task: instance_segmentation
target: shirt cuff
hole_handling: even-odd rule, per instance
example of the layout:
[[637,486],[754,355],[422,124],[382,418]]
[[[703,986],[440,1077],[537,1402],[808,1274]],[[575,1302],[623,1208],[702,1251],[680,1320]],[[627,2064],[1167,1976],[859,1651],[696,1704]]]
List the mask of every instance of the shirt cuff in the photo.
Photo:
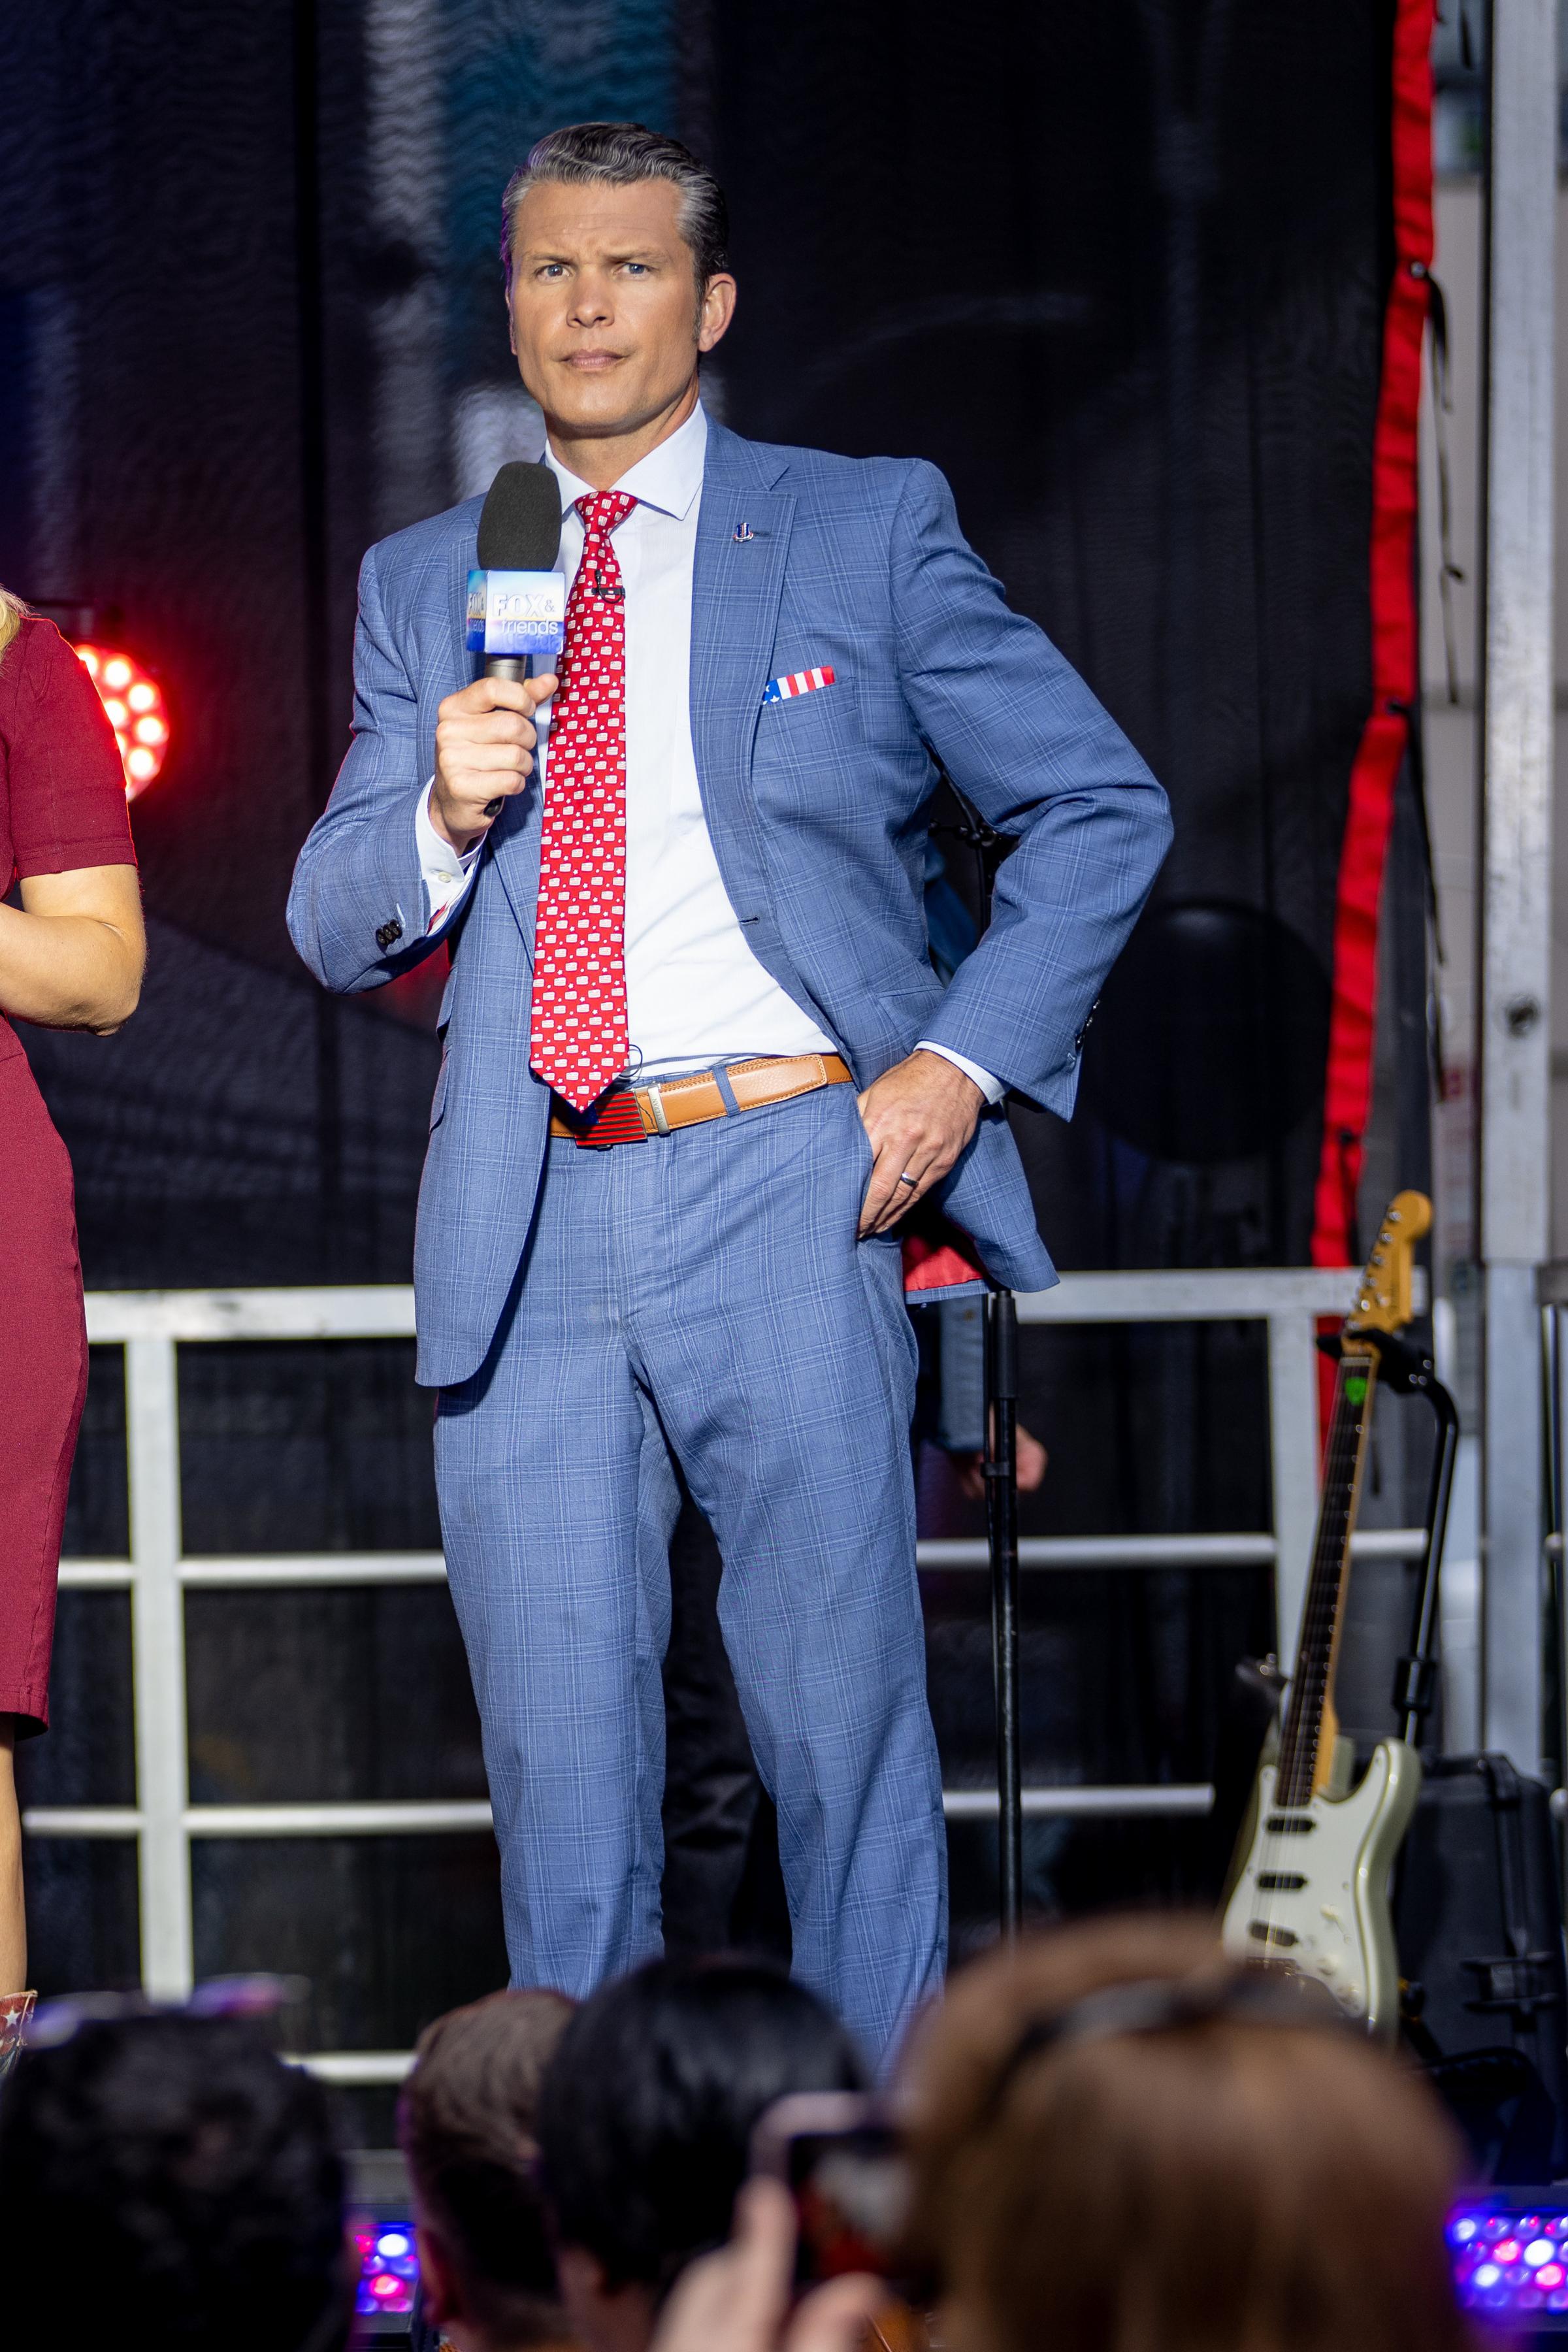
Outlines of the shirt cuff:
[[937,1055],[963,1072],[982,1092],[988,1105],[994,1107],[1002,1103],[1006,1090],[1005,1085],[992,1075],[957,1052],[932,1041],[922,1039],[918,1042],[914,1049]]
[[483,845],[481,840],[462,855],[436,830],[428,812],[434,778],[417,803],[415,824],[416,847],[429,909],[426,936],[430,936],[443,925],[463,895]]

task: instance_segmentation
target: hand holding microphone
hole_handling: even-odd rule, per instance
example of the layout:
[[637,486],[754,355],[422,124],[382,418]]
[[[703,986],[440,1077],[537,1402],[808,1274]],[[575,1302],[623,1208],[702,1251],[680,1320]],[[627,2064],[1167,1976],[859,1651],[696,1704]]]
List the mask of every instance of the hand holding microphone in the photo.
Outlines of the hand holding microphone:
[[537,737],[533,713],[557,688],[554,674],[532,679],[484,676],[440,703],[436,738],[436,772],[429,806],[433,824],[461,854],[488,831],[508,799],[522,791],[533,771]]
[[435,828],[462,853],[489,830],[509,798],[521,793],[533,771],[538,740],[533,716],[558,687],[553,668],[532,679],[526,676],[529,656],[560,652],[565,583],[553,570],[560,551],[561,497],[554,474],[543,464],[514,462],[500,467],[487,496],[478,527],[478,569],[469,574],[468,646],[486,655],[483,676],[439,705],[430,813]]

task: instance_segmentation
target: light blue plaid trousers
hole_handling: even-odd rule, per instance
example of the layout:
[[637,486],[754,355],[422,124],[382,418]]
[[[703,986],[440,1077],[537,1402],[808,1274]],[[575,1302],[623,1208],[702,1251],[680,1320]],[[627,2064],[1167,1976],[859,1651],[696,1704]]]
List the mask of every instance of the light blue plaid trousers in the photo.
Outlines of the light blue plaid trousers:
[[874,2056],[889,2052],[913,2010],[938,1987],[945,1955],[946,1862],[940,1773],[926,1696],[909,1438],[916,1360],[895,1239],[856,1239],[870,1152],[848,1085],[637,1143],[597,1150],[552,1140],[522,1269],[488,1359],[472,1379],[439,1392],[435,1454],[447,1560],[481,1713],[513,1981],[583,1993],[659,1950],[664,1740],[660,1668],[670,1621],[667,1549],[678,1506],[671,1450],[715,1530],[725,1563],[719,1612],[760,1774],[776,1805],[797,1975],[838,2011]]

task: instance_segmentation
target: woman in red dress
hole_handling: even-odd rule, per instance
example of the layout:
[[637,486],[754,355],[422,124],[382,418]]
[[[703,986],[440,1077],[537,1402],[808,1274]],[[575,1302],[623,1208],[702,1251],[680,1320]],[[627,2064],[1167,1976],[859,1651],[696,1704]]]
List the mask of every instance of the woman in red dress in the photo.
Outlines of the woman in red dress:
[[137,1002],[145,954],[140,898],[118,746],[91,681],[57,629],[0,591],[0,900],[20,885],[20,904],[0,904],[0,2057],[14,2040],[26,1969],[20,1826],[13,1773],[15,1739],[45,1729],[58,1554],[68,1480],[85,1391],[87,1349],[69,1160],[45,1108],[9,1017],[108,1034],[128,1017]]

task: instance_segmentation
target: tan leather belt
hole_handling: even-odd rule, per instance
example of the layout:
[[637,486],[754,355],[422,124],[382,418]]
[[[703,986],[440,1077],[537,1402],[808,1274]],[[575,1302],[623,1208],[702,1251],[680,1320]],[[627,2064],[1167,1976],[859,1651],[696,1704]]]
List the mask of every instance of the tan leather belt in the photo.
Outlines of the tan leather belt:
[[[550,1135],[593,1147],[637,1139],[631,1108],[640,1116],[643,1139],[727,1117],[731,1111],[718,1073],[710,1068],[642,1086],[617,1087],[587,1114],[570,1113],[557,1099],[550,1121]],[[735,1109],[745,1110],[774,1104],[831,1086],[854,1083],[849,1068],[837,1055],[806,1055],[783,1057],[768,1057],[722,1066]]]

